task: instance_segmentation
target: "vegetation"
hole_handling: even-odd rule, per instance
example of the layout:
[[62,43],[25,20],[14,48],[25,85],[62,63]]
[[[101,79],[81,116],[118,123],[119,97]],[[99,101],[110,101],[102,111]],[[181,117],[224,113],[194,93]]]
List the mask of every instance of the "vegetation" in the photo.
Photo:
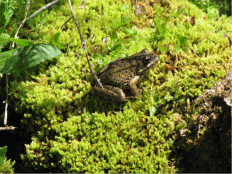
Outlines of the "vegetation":
[[5,157],[7,149],[6,145],[5,147],[0,147],[0,173],[13,173],[13,165],[15,164],[15,160],[14,162],[11,162],[11,160],[7,160]]
[[[216,82],[224,78],[231,65],[231,48],[225,34],[231,38],[231,18],[221,14],[216,10],[209,15],[192,3],[184,0],[167,0],[146,2],[142,1],[137,4],[142,8],[142,12],[136,12],[135,5],[128,0],[119,1],[115,0],[84,0],[84,8],[78,8],[82,0],[76,0],[72,2],[83,35],[87,39],[92,35],[94,22],[94,37],[87,42],[87,48],[96,72],[112,60],[139,52],[144,48],[157,52],[160,56],[160,61],[156,67],[148,72],[142,82],[143,93],[139,100],[134,100],[124,103],[105,103],[92,96],[90,82],[92,78],[84,52],[81,50],[80,57],[66,74],[63,73],[74,63],[81,44],[75,25],[72,20],[67,23],[63,30],[59,29],[70,16],[67,1],[62,1],[27,22],[27,26],[21,30],[20,38],[29,38],[37,43],[51,43],[62,50],[63,56],[50,62],[46,62],[36,68],[29,69],[16,75],[9,76],[9,102],[14,111],[11,115],[13,119],[20,119],[19,134],[20,139],[25,140],[25,151],[19,152],[21,157],[15,165],[15,172],[95,172],[166,173],[187,171],[175,164],[180,161],[173,153],[182,145],[177,142],[179,136],[193,135],[193,128],[194,122],[192,116],[195,112],[192,107],[193,101]],[[24,19],[19,8],[15,13],[15,19],[11,23],[7,32],[9,36],[17,30],[15,23]],[[45,1],[38,0],[32,9],[37,9],[45,5]],[[0,104],[4,100],[5,96],[4,87],[0,85]],[[196,143],[188,144],[187,148],[191,149]],[[0,114],[5,106],[1,104]],[[206,160],[201,164],[210,165]],[[226,168],[220,172],[228,172]],[[5,82],[1,79],[0,84]]]

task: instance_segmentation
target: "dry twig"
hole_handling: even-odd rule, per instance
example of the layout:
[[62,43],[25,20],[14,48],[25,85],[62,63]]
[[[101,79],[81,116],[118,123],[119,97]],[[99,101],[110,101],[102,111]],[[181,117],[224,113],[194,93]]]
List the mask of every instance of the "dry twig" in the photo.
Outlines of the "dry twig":
[[64,26],[70,21],[73,16],[69,16],[71,17],[59,28],[63,29]]
[[208,35],[204,36],[204,37],[197,40],[197,42],[198,42],[206,38],[212,34],[210,32]]
[[102,89],[103,87],[100,81],[94,72],[91,66],[87,52],[86,46],[86,42],[81,33],[80,29],[79,24],[76,19],[72,8],[71,2],[72,1],[68,0],[69,6],[74,20],[78,29],[79,35],[80,35],[81,43],[81,48],[82,46],[85,52],[86,56],[89,66],[90,69],[92,74],[94,75],[94,77],[96,80],[98,84]]
[[38,14],[42,11],[51,6],[60,1],[61,0],[56,0],[46,5],[38,10],[30,16],[31,17],[26,18],[26,21],[32,18]]
[[0,127],[0,131],[10,130],[14,130],[18,128],[17,127],[9,126],[5,127]]
[[[24,20],[23,20],[18,29],[14,37],[15,38],[17,38],[17,34],[18,36],[19,31],[26,21],[30,6],[30,0],[28,0],[26,7],[26,11]],[[14,48],[15,47],[15,43],[13,41],[12,47]]]

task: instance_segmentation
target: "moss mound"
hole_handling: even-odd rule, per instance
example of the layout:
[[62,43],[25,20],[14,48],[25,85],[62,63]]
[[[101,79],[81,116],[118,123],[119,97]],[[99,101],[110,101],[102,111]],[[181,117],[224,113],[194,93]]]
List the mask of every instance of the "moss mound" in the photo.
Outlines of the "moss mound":
[[[134,4],[127,0],[120,1],[112,0],[84,0],[84,8],[78,8],[81,0],[74,0],[73,7],[85,38],[89,38],[92,34],[94,22],[94,37],[87,43],[88,51],[95,69],[97,73],[102,66],[115,59],[136,53],[145,48],[155,51],[160,55],[160,61],[157,66],[148,72],[141,84],[144,89],[140,100],[132,100],[126,103],[104,103],[93,97],[90,92],[91,88],[90,81],[92,77],[83,50],[73,66],[68,72],[63,74],[74,62],[79,51],[80,41],[75,24],[71,20],[61,31],[60,26],[70,17],[68,3],[63,2],[54,6],[52,10],[41,13],[34,19],[29,21],[28,28],[23,31],[24,35],[40,42],[51,43],[55,34],[60,33],[60,43],[64,45],[62,57],[53,61],[40,66],[38,71],[28,70],[22,78],[12,78],[10,85],[11,94],[10,100],[17,114],[22,116],[21,121],[21,126],[25,134],[30,134],[32,138],[30,143],[26,145],[26,152],[21,155],[23,172],[98,172],[163,173],[187,171],[182,167],[175,164],[177,155],[170,155],[175,148],[178,135],[182,135],[184,129],[186,134],[191,134],[194,122],[191,116],[194,112],[192,108],[193,100],[207,89],[211,88],[214,83],[224,78],[231,64],[231,48],[225,34],[231,37],[231,18],[224,16],[211,18],[197,7],[188,1],[180,0],[144,1]],[[43,6],[44,2],[39,0],[35,8]],[[195,24],[190,22],[195,16]],[[141,12],[135,11],[140,6]]]

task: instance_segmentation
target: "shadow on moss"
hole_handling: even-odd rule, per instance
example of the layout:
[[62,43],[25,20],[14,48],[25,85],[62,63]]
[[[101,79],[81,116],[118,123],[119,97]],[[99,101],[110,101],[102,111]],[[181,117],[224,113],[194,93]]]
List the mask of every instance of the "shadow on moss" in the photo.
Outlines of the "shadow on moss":
[[[214,104],[213,106],[214,110],[211,114],[205,115],[205,112],[201,115],[197,115],[196,121],[194,125],[189,129],[192,130],[191,135],[184,136],[178,135],[178,136],[174,143],[174,149],[170,157],[176,167],[180,169],[180,172],[195,173],[200,173],[204,172],[211,173],[230,173],[231,171],[231,114],[231,107],[226,104],[221,98],[214,98]],[[216,108],[220,108],[220,110],[214,109]],[[215,119],[211,117],[216,116]]]

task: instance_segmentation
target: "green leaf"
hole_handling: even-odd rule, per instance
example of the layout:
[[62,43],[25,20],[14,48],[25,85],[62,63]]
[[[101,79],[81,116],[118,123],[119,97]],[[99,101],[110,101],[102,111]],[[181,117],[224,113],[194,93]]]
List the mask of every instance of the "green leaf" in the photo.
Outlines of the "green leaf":
[[208,8],[207,9],[208,17],[213,20],[215,20],[219,18],[219,10],[216,8],[212,6]]
[[110,36],[111,40],[115,41],[116,39],[117,41],[117,33],[113,31],[110,33]]
[[179,131],[183,128],[186,127],[186,123],[181,123],[176,126],[176,130]]
[[37,65],[40,63],[50,59],[59,55],[62,53],[59,49],[52,47],[54,46],[43,44],[38,44],[34,45],[24,47],[0,53],[0,72],[5,74],[9,74],[22,71]]
[[173,48],[177,51],[181,51],[181,48],[178,46],[177,46]]
[[35,44],[33,42],[25,39],[20,39],[12,38],[8,38],[8,41],[16,42],[15,43],[19,46],[23,47]]
[[8,42],[8,38],[11,37],[7,34],[3,33],[1,34],[0,35],[0,52],[2,51],[2,47],[3,49]]
[[173,99],[175,97],[170,96],[172,95],[167,94],[164,98],[165,100],[169,101]]
[[150,117],[154,116],[157,111],[157,109],[153,106],[149,108],[150,113]]
[[51,40],[50,43],[51,45],[55,46],[60,49],[64,49],[64,46],[60,43],[59,36],[60,38],[60,33],[57,33],[53,35]]
[[2,165],[5,159],[5,157],[7,150],[7,146],[3,146],[5,147],[0,147],[0,167]]
[[180,46],[182,47],[186,45],[187,41],[187,37],[185,36],[183,37],[182,35],[179,40],[180,40]]
[[123,17],[120,23],[120,26],[122,26],[130,22],[132,20],[128,17]]
[[5,29],[10,20],[10,18],[11,18],[13,14],[13,10],[10,8],[10,4],[7,2],[11,2],[12,1],[7,1],[5,2],[1,2],[0,7],[0,34],[3,33],[3,32]]
[[117,45],[113,46],[111,50],[115,52],[121,51],[121,44],[115,44]]
[[139,33],[139,29],[138,28],[134,28],[132,29],[126,28],[125,31],[125,33],[130,35],[132,37],[138,34]]
[[98,64],[102,65],[104,61],[104,57],[102,55],[98,54],[97,54],[93,56],[92,60],[93,62],[97,62]]
[[161,53],[167,52],[168,50],[168,48],[167,47],[159,46],[159,49]]

